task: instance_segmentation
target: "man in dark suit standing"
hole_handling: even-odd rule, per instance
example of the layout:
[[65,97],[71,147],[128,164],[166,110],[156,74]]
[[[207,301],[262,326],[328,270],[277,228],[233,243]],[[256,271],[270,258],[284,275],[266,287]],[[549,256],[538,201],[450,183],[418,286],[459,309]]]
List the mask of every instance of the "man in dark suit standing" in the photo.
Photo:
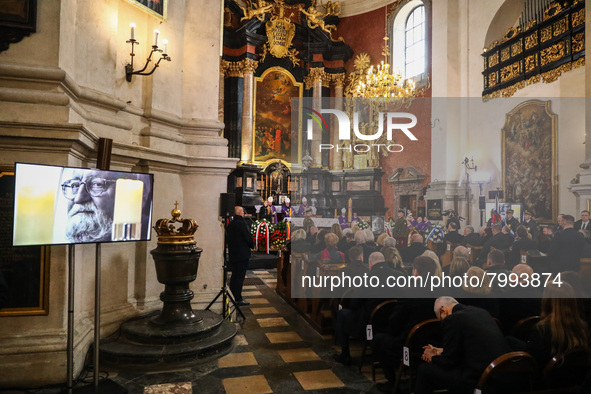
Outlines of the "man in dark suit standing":
[[591,213],[587,210],[583,210],[581,213],[581,219],[576,221],[574,224],[574,229],[578,231],[582,229],[591,231],[590,214]]
[[539,228],[537,223],[532,219],[532,215],[531,212],[526,210],[524,213],[524,221],[520,224],[524,225],[534,241],[536,239],[539,232]]
[[247,269],[250,256],[250,250],[255,247],[255,243],[249,228],[244,219],[244,209],[239,206],[235,206],[235,215],[233,219],[229,224],[226,231],[226,241],[228,246],[229,256],[229,267],[232,272],[229,286],[237,304],[242,307],[250,304],[242,298],[242,289]]
[[449,231],[445,234],[444,240],[445,242],[449,242],[458,244],[462,242],[463,240],[463,236],[457,232],[458,228],[457,223],[453,222],[449,222],[447,230]]
[[565,271],[571,271],[580,272],[580,259],[585,245],[585,241],[583,235],[574,229],[574,217],[571,215],[563,215],[562,220],[562,225],[563,231],[555,234],[550,244],[548,255],[550,260],[550,264],[554,273]]
[[[518,219],[516,219],[513,215],[515,210],[511,209],[507,209],[506,214],[505,220],[504,221],[504,225],[506,225],[514,232],[517,228],[517,227],[520,223]],[[503,225],[500,226],[503,227]]]
[[511,351],[502,332],[489,313],[483,309],[460,304],[452,297],[440,297],[435,302],[434,311],[438,319],[442,321],[443,337],[443,348],[438,348],[429,344],[424,347],[423,359],[428,363],[419,366],[414,394],[430,393],[438,389],[448,389],[452,392],[472,393],[480,376],[490,362],[499,356]]

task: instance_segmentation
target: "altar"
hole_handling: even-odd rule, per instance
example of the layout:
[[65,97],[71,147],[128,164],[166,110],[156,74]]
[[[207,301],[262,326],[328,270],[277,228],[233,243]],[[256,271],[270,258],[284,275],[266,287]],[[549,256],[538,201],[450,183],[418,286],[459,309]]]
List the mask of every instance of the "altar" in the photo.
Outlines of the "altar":
[[[334,224],[338,224],[338,218],[321,218],[311,217],[311,218],[316,226],[316,227],[321,228],[329,228]],[[304,218],[299,217],[296,217],[288,219],[291,223],[293,225],[297,227],[303,227],[303,224]]]

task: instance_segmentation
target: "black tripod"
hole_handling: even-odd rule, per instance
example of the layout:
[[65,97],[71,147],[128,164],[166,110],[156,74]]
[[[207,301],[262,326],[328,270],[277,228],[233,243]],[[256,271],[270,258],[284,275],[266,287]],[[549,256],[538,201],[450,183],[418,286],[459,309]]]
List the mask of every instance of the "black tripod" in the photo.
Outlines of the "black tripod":
[[[227,261],[227,246],[226,233],[227,219],[230,215],[228,213],[227,216],[223,218],[224,228],[224,234],[223,232],[224,239],[223,262],[223,279],[222,286],[219,292],[215,297],[204,310],[209,310],[213,304],[217,301],[220,296],[222,296],[222,314],[223,320],[231,316],[232,312],[236,311],[238,315],[242,317],[243,321],[247,319],[241,310],[228,290],[227,283],[228,270]],[[231,305],[228,309],[226,306],[229,301]]]

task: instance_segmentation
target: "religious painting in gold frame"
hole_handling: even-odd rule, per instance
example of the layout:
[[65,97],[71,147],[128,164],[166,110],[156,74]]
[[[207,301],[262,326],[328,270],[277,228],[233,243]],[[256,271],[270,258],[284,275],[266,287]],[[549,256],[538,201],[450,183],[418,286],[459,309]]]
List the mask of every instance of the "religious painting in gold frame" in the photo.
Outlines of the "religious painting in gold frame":
[[127,2],[132,4],[143,11],[153,16],[162,21],[167,21],[167,16],[168,0],[126,0]]
[[50,248],[46,246],[34,246],[12,247],[12,237],[14,202],[14,174],[13,170],[0,169],[0,229],[0,274],[6,283],[8,299],[6,306],[0,310],[0,316],[48,315],[49,310],[49,282]]
[[255,116],[253,128],[253,154],[252,161],[256,163],[264,163],[274,160],[281,160],[287,163],[292,163],[293,147],[298,146],[297,153],[294,158],[299,158],[300,147],[300,130],[292,130],[291,97],[302,97],[303,87],[302,83],[298,82],[289,71],[281,67],[271,67],[263,72],[262,76],[255,78],[254,98],[255,96],[254,110]]
[[551,101],[529,100],[520,104],[507,114],[501,135],[502,146],[502,182],[506,202],[522,203],[524,210],[530,211],[535,219],[541,223],[551,223],[557,215],[558,205],[557,178],[557,115],[551,112]]

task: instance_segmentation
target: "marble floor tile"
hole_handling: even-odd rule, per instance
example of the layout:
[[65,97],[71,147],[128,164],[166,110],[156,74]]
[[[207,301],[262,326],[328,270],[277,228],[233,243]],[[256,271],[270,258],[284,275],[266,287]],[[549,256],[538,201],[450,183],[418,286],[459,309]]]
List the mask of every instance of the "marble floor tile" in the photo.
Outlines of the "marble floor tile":
[[256,375],[254,376],[250,376],[231,378],[223,379],[222,381],[226,394],[260,394],[273,393],[264,375]]
[[283,361],[287,363],[296,362],[311,361],[320,360],[320,358],[312,349],[308,348],[298,348],[296,349],[278,350],[278,353],[283,360]]
[[245,352],[243,353],[231,353],[225,356],[218,360],[218,366],[221,368],[234,367],[245,366],[258,365],[258,364],[252,352]]
[[146,394],[192,394],[192,382],[182,382],[180,383],[158,384],[145,387],[143,393]]
[[297,333],[292,331],[291,331],[286,332],[266,333],[265,334],[271,343],[281,343],[298,342],[302,341],[302,339]]
[[254,308],[255,307],[251,308],[252,313],[256,315],[263,314],[275,314],[279,313],[275,307],[264,307]]
[[274,317],[272,318],[264,318],[256,319],[260,327],[272,327],[285,326],[289,326],[288,322],[282,317]]
[[344,387],[344,383],[330,370],[319,370],[315,371],[295,372],[294,371],[294,375],[305,391],[306,390],[317,390],[329,388]]

